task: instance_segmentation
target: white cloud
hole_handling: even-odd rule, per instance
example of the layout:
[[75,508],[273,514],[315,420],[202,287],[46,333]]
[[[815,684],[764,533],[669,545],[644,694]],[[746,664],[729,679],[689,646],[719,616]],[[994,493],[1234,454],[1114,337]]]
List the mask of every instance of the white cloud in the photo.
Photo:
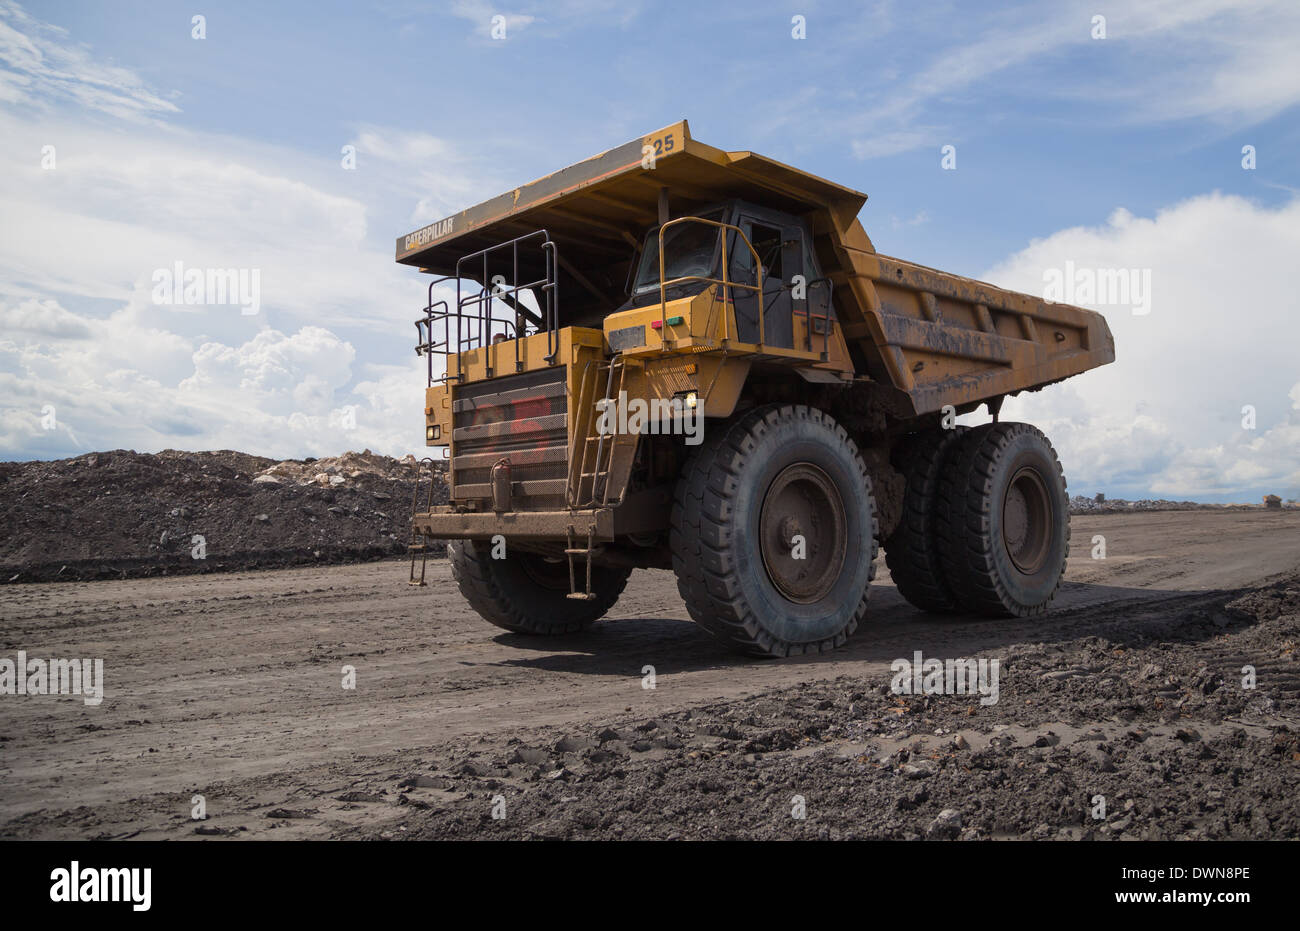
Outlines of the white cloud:
[[[128,70],[96,61],[91,51],[0,0],[0,201],[6,205],[0,248],[0,454],[19,457],[65,455],[96,448],[234,448],[283,457],[364,447],[397,454],[421,447],[423,364],[408,348],[425,281],[392,261],[394,237],[509,187],[474,155],[438,136],[371,125],[353,127],[358,169],[343,171],[337,151],[305,152],[158,124],[177,108]],[[1075,491],[1194,497],[1266,490],[1294,498],[1300,490],[1300,380],[1295,301],[1285,275],[1300,250],[1300,198],[1274,211],[1237,198],[1208,194],[1145,218],[1118,211],[1101,227],[1068,229],[1034,243],[986,275],[1020,291],[1041,292],[1045,267],[1082,266],[1151,268],[1154,293],[1150,316],[1109,313],[1120,359],[1116,364],[1008,404],[1006,414],[1042,424],[1061,448]],[[1271,45],[1296,35],[1284,9],[1265,2],[1245,13],[1193,0],[1113,13],[1110,39],[1152,51],[1165,42],[1216,50],[1208,68],[1174,67],[1159,90],[1185,112],[1253,120],[1295,100],[1294,71]],[[1046,57],[1075,40],[1076,25],[1022,14],[1000,18],[965,50],[946,50],[899,88],[881,87],[870,134],[856,149],[863,158],[936,142],[940,129],[917,118],[927,104],[978,86],[1010,65]],[[262,313],[248,318],[231,306],[159,306],[150,300],[150,274],[179,260],[189,267],[260,268]],[[619,11],[600,1],[556,6],[530,29],[572,27]],[[83,119],[88,111],[129,120],[129,134]],[[488,28],[491,12],[483,4],[461,4],[461,15]],[[1160,103],[1145,85],[1127,102],[1133,111]],[[1258,430],[1242,430],[1239,409],[1247,403],[1258,408]],[[47,144],[58,150],[57,169],[42,171],[37,153]],[[409,217],[410,228],[377,229],[377,217]],[[57,411],[57,429],[43,429],[42,410]],[[1242,38],[1248,18],[1262,38]],[[898,224],[924,223],[924,211]]]
[[903,219],[896,216],[891,216],[890,221],[893,228],[898,229],[921,226],[928,222],[930,218],[928,211],[923,210],[916,212],[912,217]]
[[430,134],[361,125],[351,143],[356,147],[359,163],[375,162],[382,176],[392,180],[387,183],[388,191],[414,194],[415,204],[409,215],[412,228],[450,215],[497,194],[508,186],[508,182],[491,177],[475,155]]
[[[419,276],[393,262],[392,243],[401,227],[371,233],[367,219],[377,208],[400,217],[421,197],[453,199],[465,191],[461,175],[429,175],[429,164],[447,155],[435,138],[366,127],[364,141],[377,164],[345,172],[334,152],[306,153],[239,138],[207,135],[138,118],[142,112],[167,113],[175,107],[153,106],[131,73],[96,64],[61,32],[9,4],[0,8],[0,197],[5,207],[0,250],[0,455],[17,458],[69,455],[95,448],[235,448],[272,455],[332,454],[352,446],[403,454],[422,443],[422,365],[409,349],[425,289]],[[255,269],[259,272],[261,313],[245,317],[233,303],[193,306],[154,304],[152,274],[178,262],[188,268]],[[131,131],[83,118],[88,107],[131,120]],[[363,343],[370,355],[400,352],[399,364],[377,366],[360,360]],[[136,101],[135,109],[109,95],[93,95],[99,81]],[[57,152],[53,170],[43,167],[40,154],[46,145]],[[25,112],[35,104],[49,107],[38,119]]]
[[475,32],[491,39],[494,26],[503,21],[494,19],[502,16],[504,25],[506,38],[530,25],[536,21],[536,17],[530,14],[506,11],[486,0],[457,0],[450,7],[452,14],[476,26]]
[[504,17],[507,40],[526,29],[539,32],[546,37],[555,37],[576,28],[592,25],[608,26],[612,24],[626,26],[641,14],[642,4],[636,0],[521,0],[518,10],[512,12],[486,0],[456,0],[448,8],[452,14],[472,25],[477,36],[491,39],[495,16]]
[[[1151,270],[1152,302],[1150,314],[1136,317],[1126,308],[1101,307],[1115,336],[1117,362],[1058,385],[1007,402],[1005,417],[1037,423],[1055,440],[1075,491],[1103,490],[1114,496],[1246,497],[1271,491],[1289,498],[1300,493],[1300,315],[1286,271],[1300,252],[1300,198],[1278,209],[1261,208],[1242,198],[1215,194],[1191,198],[1145,219],[1117,209],[1101,227],[1067,229],[1032,244],[982,276],[993,282],[1023,292],[1043,294],[1045,272],[1073,262],[1076,268]],[[1242,429],[1242,408],[1250,404],[1256,411],[1257,429]]]
[[[304,326],[291,334],[264,328],[242,343],[203,342],[195,348],[175,334],[135,326],[125,314],[109,320],[78,317],[52,301],[0,307],[0,318],[37,321],[23,333],[7,328],[0,349],[0,454],[64,457],[91,449],[230,448],[279,457],[334,454],[344,448],[369,448],[398,455],[420,448],[423,365],[413,357],[405,364],[362,366],[367,376],[356,381],[357,351],[351,343],[324,327]],[[59,335],[40,325],[45,321],[56,321]],[[54,430],[47,429],[49,409],[54,411]]]
[[56,301],[30,299],[12,307],[0,303],[0,330],[6,333],[22,333],[55,339],[87,339],[91,334],[91,328],[82,320],[61,307]]
[[[263,309],[273,316],[287,314],[303,322],[327,323],[404,320],[408,313],[396,314],[401,275],[392,262],[391,241],[387,233],[371,246],[364,200],[336,191],[350,180],[369,197],[368,178],[354,179],[329,157],[310,158],[295,152],[183,132],[141,129],[128,136],[67,122],[42,121],[40,127],[0,114],[0,134],[10,143],[0,149],[0,199],[6,204],[6,221],[0,228],[0,280],[10,296],[41,297],[53,294],[122,301],[138,296],[148,304],[153,271],[181,261],[186,267],[260,269]],[[56,146],[57,168],[44,171],[36,155],[47,144]],[[402,289],[406,303],[415,302],[415,291]],[[178,326],[182,312],[169,313]]]
[[218,343],[205,343],[193,354],[194,374],[179,383],[180,394],[200,406],[207,399],[219,399],[224,408],[233,402],[244,413],[287,414],[297,412],[313,415],[326,414],[333,405],[335,392],[350,381],[352,364],[356,354],[354,348],[333,333],[320,327],[308,326],[290,336],[275,330],[263,330],[243,345],[234,347]]
[[927,146],[939,147],[941,132],[938,128],[923,130],[910,129],[882,132],[863,139],[855,140],[850,144],[854,156],[861,159],[866,159],[889,156]]
[[46,108],[53,102],[66,101],[119,118],[137,122],[155,120],[159,115],[180,112],[178,107],[149,88],[137,74],[130,69],[97,60],[88,46],[70,42],[65,30],[37,20],[12,0],[0,0],[0,101]]
[[[1300,6],[1290,0],[1261,0],[1247,5],[1233,0],[1153,0],[1145,3],[1104,10],[1087,1],[1053,6],[1030,5],[985,15],[982,28],[963,29],[958,43],[937,47],[931,61],[900,82],[886,80],[877,87],[872,106],[848,119],[840,113],[835,121],[859,127],[851,149],[857,158],[875,158],[958,140],[955,128],[922,124],[931,108],[949,102],[957,95],[996,94],[1015,97],[1025,76],[1017,71],[1011,84],[998,86],[1002,73],[1073,54],[1093,53],[1096,75],[1087,82],[1058,83],[1054,75],[1035,73],[1035,91],[1042,96],[1110,104],[1110,120],[1157,122],[1201,117],[1236,126],[1254,125],[1300,103],[1300,69],[1287,66],[1300,39]],[[1091,38],[1091,18],[1100,12],[1106,16],[1106,39]],[[982,112],[985,121],[994,114],[986,108]]]

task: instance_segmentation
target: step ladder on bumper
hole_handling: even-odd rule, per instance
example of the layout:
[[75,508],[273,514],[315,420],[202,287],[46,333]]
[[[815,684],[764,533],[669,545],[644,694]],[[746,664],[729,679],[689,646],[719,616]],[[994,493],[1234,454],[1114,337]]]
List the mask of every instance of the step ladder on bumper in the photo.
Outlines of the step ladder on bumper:
[[[569,571],[570,593],[565,596],[569,599],[588,601],[594,600],[596,596],[592,591],[592,568],[593,558],[602,552],[603,548],[595,543],[593,526],[588,531],[585,541],[580,537],[576,539],[572,529],[568,533],[568,544],[565,551]],[[575,571],[575,561],[580,557],[585,565],[585,576],[583,590],[578,589],[578,578]]]
[[[411,536],[408,545],[408,553],[411,558],[408,584],[422,587],[426,585],[426,575],[427,561],[431,538],[417,528],[415,519],[421,512],[421,479],[427,468],[428,476],[427,490],[423,504],[423,511],[426,513],[432,510],[432,498],[437,480],[435,464],[433,458],[425,457],[416,464],[416,473],[413,491]],[[419,574],[417,579],[416,570],[417,558],[419,562]]]

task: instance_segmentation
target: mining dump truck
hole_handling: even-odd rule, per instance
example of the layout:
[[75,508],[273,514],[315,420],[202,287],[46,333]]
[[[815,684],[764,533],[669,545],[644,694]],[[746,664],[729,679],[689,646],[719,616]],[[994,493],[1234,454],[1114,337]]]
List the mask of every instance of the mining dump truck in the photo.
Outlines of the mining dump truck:
[[[1069,537],[1066,481],[1050,441],[1032,425],[998,420],[1003,400],[1114,361],[1113,338],[1102,315],[878,254],[858,218],[867,196],[748,151],[726,151],[696,141],[684,120],[398,238],[395,259],[431,275],[415,350],[427,360],[425,440],[440,452],[450,503],[435,507],[418,497],[412,524],[412,580],[430,541],[446,539],[453,574],[468,603],[492,625],[523,634],[555,635],[581,631],[612,609],[634,568],[671,568],[692,619],[736,650],[769,657],[816,653],[840,647],[865,620],[879,546],[899,591],[921,611],[1030,617],[1047,611],[1063,575]],[[967,429],[954,419],[983,405],[993,422]]]

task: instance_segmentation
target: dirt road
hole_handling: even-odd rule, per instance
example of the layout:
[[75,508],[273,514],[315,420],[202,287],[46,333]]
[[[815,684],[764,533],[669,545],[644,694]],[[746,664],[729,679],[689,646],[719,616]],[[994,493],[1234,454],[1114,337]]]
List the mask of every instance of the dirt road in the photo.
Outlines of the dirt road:
[[[607,621],[572,639],[536,641],[494,629],[468,611],[442,561],[430,562],[428,588],[407,588],[404,565],[396,562],[178,578],[9,586],[0,591],[0,657],[103,657],[106,683],[102,705],[88,706],[78,697],[0,695],[0,836],[26,838],[142,837],[515,836],[1089,836],[1141,832],[1140,836],[1297,836],[1297,612],[1300,608],[1300,512],[1172,512],[1075,518],[1068,576],[1052,616],[1036,621],[978,620],[920,615],[896,594],[882,563],[868,622],[846,649],[827,657],[763,662],[731,656],[689,621],[669,572],[637,572]],[[917,651],[928,657],[1000,657],[1001,700],[988,708],[958,697],[889,695],[890,663]],[[1097,785],[1111,782],[1115,808],[1091,825],[1082,813]],[[1258,668],[1259,687],[1246,693],[1235,685],[1246,662]],[[805,785],[807,818],[791,820],[789,800]],[[1098,535],[1105,537],[1106,559],[1091,559]],[[355,668],[355,689],[342,687],[346,665]],[[208,819],[190,818],[201,795]],[[652,665],[656,688],[642,687]],[[508,815],[492,819],[493,799]]]

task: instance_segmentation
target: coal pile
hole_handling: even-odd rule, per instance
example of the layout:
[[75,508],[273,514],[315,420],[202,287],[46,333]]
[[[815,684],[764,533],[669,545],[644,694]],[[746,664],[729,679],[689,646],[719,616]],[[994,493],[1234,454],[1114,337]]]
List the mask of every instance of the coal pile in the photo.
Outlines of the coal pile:
[[[365,451],[328,458],[278,461],[233,451],[186,452],[168,449],[154,455],[116,449],[62,460],[0,463],[0,582],[79,580],[238,570],[384,558],[405,554],[418,463],[413,456],[397,459]],[[434,504],[445,503],[448,493],[440,471],[434,485]]]

